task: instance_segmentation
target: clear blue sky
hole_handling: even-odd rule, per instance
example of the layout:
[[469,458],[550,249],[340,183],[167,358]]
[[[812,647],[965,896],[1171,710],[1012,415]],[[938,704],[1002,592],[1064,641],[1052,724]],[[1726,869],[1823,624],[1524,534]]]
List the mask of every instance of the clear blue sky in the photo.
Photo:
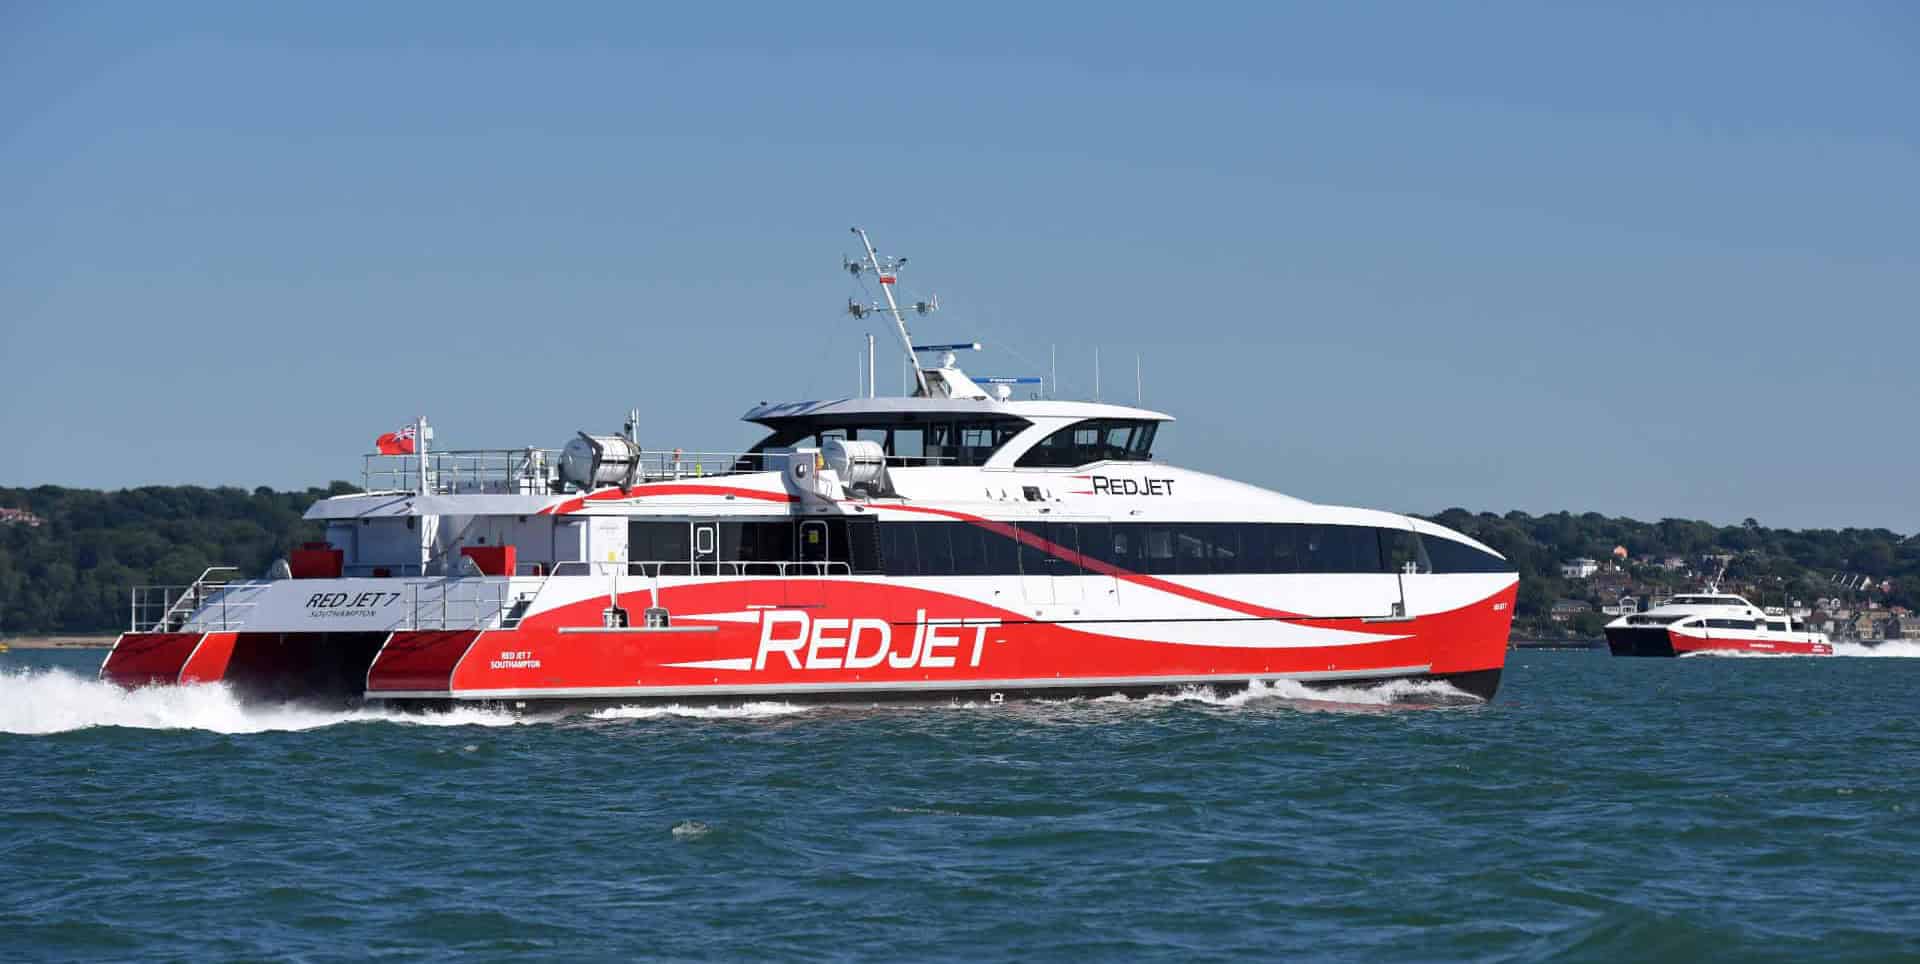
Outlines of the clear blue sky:
[[1317,500],[1413,510],[1517,508],[1920,531],[1920,108],[1920,7],[1905,3],[1548,9],[1545,4],[947,5],[930,14],[901,5],[45,3],[0,2],[0,483],[118,487],[153,482],[297,486],[357,476],[373,437],[424,411],[447,446],[561,445],[576,429],[609,430],[637,403],[648,446],[739,447],[757,433],[733,420],[753,402],[850,394],[863,327],[840,313],[851,286],[838,267],[856,222],[914,262],[908,290],[937,291],[947,309],[917,335],[990,342],[979,369],[1026,374],[1059,345],[1064,393],[1091,394],[1093,347],[1103,349],[1108,399],[1131,400],[1132,358],[1145,356],[1147,403],[1179,417],[1161,450],[1170,459]]

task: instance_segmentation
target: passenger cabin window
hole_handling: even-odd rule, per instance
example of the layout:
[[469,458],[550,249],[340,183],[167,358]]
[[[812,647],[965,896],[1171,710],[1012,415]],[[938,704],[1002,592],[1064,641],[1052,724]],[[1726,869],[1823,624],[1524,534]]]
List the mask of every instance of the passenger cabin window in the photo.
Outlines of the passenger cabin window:
[[1071,425],[1052,433],[1016,460],[1016,466],[1032,468],[1073,468],[1101,461],[1151,461],[1152,444],[1159,424],[1153,420],[1111,419],[1089,419]]
[[1499,557],[1452,540],[1395,528],[1294,523],[1021,521],[1017,523],[881,522],[868,518],[631,521],[628,534],[630,574],[650,576],[787,576],[811,574],[883,574],[891,576],[1076,576],[1080,575],[1369,574],[1404,573],[1409,562],[1418,573],[1514,572],[1512,565]]
[[[1052,521],[1024,521],[1014,525],[915,521],[878,524],[879,569],[892,576],[930,576],[1097,575],[1117,572],[1160,575],[1400,573],[1408,561],[1421,573],[1514,572],[1512,566],[1495,555],[1436,536],[1425,536],[1406,530],[1359,526],[1258,523],[1147,523]],[[1434,554],[1429,552],[1443,546],[1454,546]]]

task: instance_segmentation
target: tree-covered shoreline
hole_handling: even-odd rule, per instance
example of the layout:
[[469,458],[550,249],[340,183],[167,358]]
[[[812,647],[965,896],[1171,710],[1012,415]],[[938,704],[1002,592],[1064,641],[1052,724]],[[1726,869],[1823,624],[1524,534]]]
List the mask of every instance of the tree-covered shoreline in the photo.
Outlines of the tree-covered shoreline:
[[[1682,591],[1699,589],[1703,578],[1719,567],[1705,562],[1711,556],[1725,563],[1723,590],[1741,593],[1760,605],[1775,606],[1845,593],[1863,602],[1920,609],[1920,535],[1907,536],[1885,529],[1775,529],[1749,518],[1737,527],[1673,518],[1652,522],[1588,513],[1555,512],[1536,516],[1516,511],[1500,515],[1454,508],[1425,517],[1480,540],[1513,561],[1521,576],[1515,627],[1516,635],[1553,635],[1559,628],[1548,621],[1548,610],[1557,600],[1611,601],[1601,585],[1619,585],[1615,580],[1563,577],[1560,565],[1578,557],[1603,561],[1636,591]],[[1580,635],[1596,635],[1601,618],[1597,611],[1566,623]],[[1873,588],[1842,589],[1836,579],[1869,585]],[[1686,568],[1667,569],[1667,557],[1680,557]],[[1614,556],[1618,548],[1627,551],[1624,560]]]
[[[232,565],[254,577],[301,542],[321,538],[320,528],[300,516],[317,499],[356,490],[344,481],[325,487],[292,492],[261,488],[154,486],[108,491],[56,487],[0,488],[0,506],[32,513],[34,525],[18,521],[0,524],[0,634],[109,633],[125,627],[131,586],[189,583],[211,565]],[[1853,574],[1887,586],[1872,595],[1883,603],[1920,609],[1920,536],[1909,537],[1884,529],[1773,529],[1755,523],[1724,527],[1693,520],[1640,521],[1591,513],[1499,514],[1452,509],[1427,517],[1484,542],[1513,561],[1521,576],[1516,632],[1548,632],[1548,609],[1559,599],[1596,597],[1592,581],[1563,579],[1559,566],[1572,557],[1611,558],[1617,546],[1628,551],[1622,567],[1640,584],[1687,589],[1687,577],[1656,566],[1663,557],[1731,556],[1726,572],[1730,588],[1744,588],[1769,605],[1794,597],[1811,599],[1831,589],[1834,574]]]
[[263,487],[249,491],[235,487],[153,486],[107,491],[58,487],[0,488],[0,506],[28,511],[38,524],[0,524],[0,634],[79,634],[113,632],[127,628],[130,590],[135,585],[185,585],[211,566],[231,565],[254,577],[299,543],[323,537],[319,526],[300,518],[310,504],[329,495],[358,490],[345,482],[335,482],[329,487],[287,493]]

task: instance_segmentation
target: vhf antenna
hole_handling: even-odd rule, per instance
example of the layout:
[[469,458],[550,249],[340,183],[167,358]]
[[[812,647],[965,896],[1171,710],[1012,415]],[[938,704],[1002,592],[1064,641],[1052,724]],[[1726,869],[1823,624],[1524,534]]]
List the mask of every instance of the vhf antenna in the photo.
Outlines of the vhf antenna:
[[[843,259],[845,269],[857,279],[865,271],[871,270],[877,275],[885,301],[884,309],[891,315],[917,384],[917,394],[922,397],[930,395],[928,383],[915,354],[915,349],[902,312],[893,292],[899,269],[905,265],[908,259],[904,257],[882,259],[878,255],[865,231],[857,226],[850,230],[862,240],[865,257],[863,261]],[[854,300],[849,300],[847,312],[857,319],[863,319],[872,312],[882,310],[881,304],[862,304]],[[914,302],[911,307],[922,316],[938,309],[937,297],[931,297],[927,300]]]

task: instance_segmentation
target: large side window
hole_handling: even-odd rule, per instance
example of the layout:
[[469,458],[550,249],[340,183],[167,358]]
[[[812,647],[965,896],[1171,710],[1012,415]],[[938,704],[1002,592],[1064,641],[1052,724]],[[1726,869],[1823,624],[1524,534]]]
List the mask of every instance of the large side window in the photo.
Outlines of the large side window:
[[1301,529],[1299,546],[1302,563],[1301,571],[1313,573],[1376,573],[1382,571],[1379,541],[1376,530],[1369,527],[1337,525],[1303,525]]
[[1178,573],[1174,544],[1174,529],[1171,525],[1148,525],[1131,527],[1139,534],[1141,540],[1140,555],[1145,567],[1140,571],[1157,575],[1169,575]]
[[879,538],[880,523],[871,518],[857,518],[847,520],[847,541],[850,570],[855,574],[876,574],[884,571],[881,561]]
[[761,563],[775,563],[788,561],[794,558],[795,544],[795,523],[790,520],[773,521],[719,522],[719,559],[726,561]]
[[879,524],[879,542],[882,567],[887,575],[900,577],[920,575],[917,545],[913,524],[905,522],[888,522]]
[[664,562],[679,565],[679,570],[668,570],[670,574],[676,571],[683,575],[691,558],[690,524],[683,521],[635,521],[629,523],[628,553],[630,575],[650,574],[645,563]]
[[[1089,522],[1073,524],[1078,540],[1078,552],[1090,563],[1113,563],[1115,546],[1112,524],[1102,522],[1096,523]],[[1088,572],[1097,571],[1089,567]]]
[[919,557],[919,573],[925,576],[946,576],[956,574],[952,548],[951,532],[961,524],[954,523],[923,522],[912,524],[916,531],[917,549]]
[[1009,534],[1005,534],[982,527],[973,527],[979,529],[985,554],[986,564],[985,569],[987,574],[996,575],[1011,575],[1020,573],[1018,565],[1018,549],[1015,539]]
[[949,543],[953,559],[954,575],[988,575],[993,574],[989,569],[983,538],[983,531],[980,527],[964,523],[952,523]]
[[1039,545],[1047,540],[1046,524],[1041,522],[1019,522],[1017,528],[1021,534],[1018,550],[1019,572],[1029,576],[1050,574],[1048,555]]

